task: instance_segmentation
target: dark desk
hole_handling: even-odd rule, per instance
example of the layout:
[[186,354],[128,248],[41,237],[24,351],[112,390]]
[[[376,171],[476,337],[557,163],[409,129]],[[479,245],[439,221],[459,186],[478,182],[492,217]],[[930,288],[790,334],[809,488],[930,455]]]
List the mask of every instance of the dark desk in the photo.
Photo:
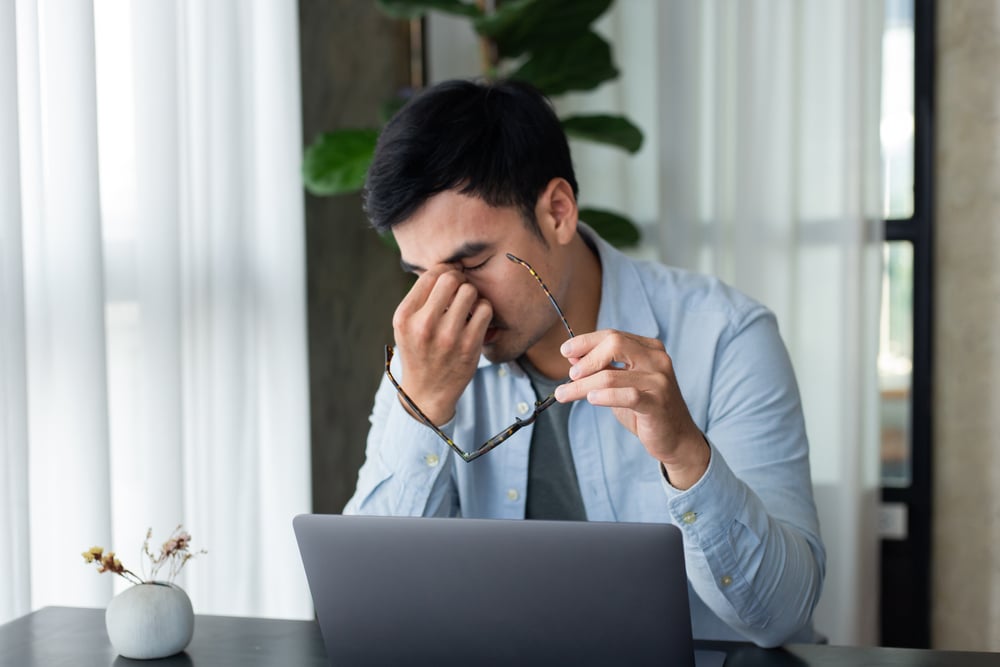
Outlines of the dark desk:
[[[318,628],[315,622],[197,615],[193,640],[185,652],[174,657],[153,661],[135,661],[116,656],[107,639],[103,609],[48,607],[0,626],[0,667],[57,667],[62,666],[99,667],[132,665],[149,667],[208,666],[231,666],[326,667],[326,655]],[[802,645],[766,650],[751,646],[721,642],[696,642],[698,647],[726,651],[726,667],[797,667],[886,665],[904,667],[926,667],[937,666],[960,667],[1000,666],[1000,654]]]

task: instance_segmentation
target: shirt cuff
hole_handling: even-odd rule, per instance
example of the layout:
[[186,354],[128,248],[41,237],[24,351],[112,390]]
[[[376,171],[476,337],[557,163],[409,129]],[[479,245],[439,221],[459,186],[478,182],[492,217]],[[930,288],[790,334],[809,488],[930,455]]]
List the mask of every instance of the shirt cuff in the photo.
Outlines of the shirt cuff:
[[[436,477],[449,461],[453,450],[434,431],[421,421],[413,417],[396,398],[390,410],[383,434],[385,440],[379,450],[382,467],[403,478],[409,488],[411,482],[418,487],[422,487],[430,479]],[[455,418],[439,428],[449,437],[453,437]]]
[[690,488],[682,491],[672,486],[664,474],[662,478],[662,484],[668,500],[668,509],[676,525],[680,527],[688,544],[704,547],[710,546],[720,539],[725,539],[732,521],[739,516],[745,505],[746,488],[731,470],[718,450],[709,442],[711,453],[709,464],[701,478]]

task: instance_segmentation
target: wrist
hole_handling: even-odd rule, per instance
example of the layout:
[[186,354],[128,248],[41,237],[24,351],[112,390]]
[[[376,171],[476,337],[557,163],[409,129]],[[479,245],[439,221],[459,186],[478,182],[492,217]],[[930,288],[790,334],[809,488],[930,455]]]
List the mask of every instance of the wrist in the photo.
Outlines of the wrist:
[[[401,404],[411,417],[421,422],[425,419],[437,427],[441,427],[452,419],[455,413],[455,408],[454,404],[449,405],[440,405],[429,402],[425,404],[408,395],[410,402],[408,402],[402,393],[398,393],[398,398]],[[419,413],[424,414],[422,418]]]
[[670,459],[660,461],[663,473],[669,483],[675,488],[682,491],[690,488],[698,482],[707,470],[711,457],[711,449],[704,435],[699,430],[696,436],[685,441],[678,449],[675,456]]

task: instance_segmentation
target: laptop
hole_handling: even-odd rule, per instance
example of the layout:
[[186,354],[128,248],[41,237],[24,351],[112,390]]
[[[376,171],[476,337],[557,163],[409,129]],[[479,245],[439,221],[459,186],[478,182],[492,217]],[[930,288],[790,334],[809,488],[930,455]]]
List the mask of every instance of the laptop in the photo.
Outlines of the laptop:
[[[685,667],[695,665],[681,533],[674,525],[654,524],[324,515],[299,515],[293,524],[330,665],[350,667],[361,665],[667,665]],[[724,654],[702,655],[697,664],[722,665]]]

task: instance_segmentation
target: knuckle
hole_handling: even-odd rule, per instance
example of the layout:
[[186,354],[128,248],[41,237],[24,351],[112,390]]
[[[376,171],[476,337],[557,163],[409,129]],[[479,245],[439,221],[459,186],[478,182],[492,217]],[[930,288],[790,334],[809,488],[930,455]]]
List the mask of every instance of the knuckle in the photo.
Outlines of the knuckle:
[[476,360],[479,358],[479,354],[480,346],[479,342],[473,339],[465,339],[459,343],[458,353],[463,359]]
[[422,329],[426,328],[426,323],[419,315],[402,310],[397,310],[392,319],[392,325],[395,332],[408,334],[419,333]]
[[595,373],[592,377],[591,386],[596,389],[618,390],[620,387],[618,380],[614,373],[605,370]]
[[426,329],[421,329],[410,332],[409,340],[413,346],[415,346],[419,349],[427,349],[432,343],[432,337]]
[[606,369],[597,373],[597,379],[600,381],[601,385],[610,388],[614,388],[622,386],[621,380],[622,380],[621,373],[617,373]]
[[424,344],[431,342],[434,336],[435,329],[426,318],[414,318],[409,321],[404,330],[415,340]]
[[440,346],[446,349],[453,349],[458,345],[460,341],[457,336],[456,333],[450,330],[444,330],[438,336],[437,341]]
[[673,374],[674,372],[673,362],[671,357],[667,354],[665,352],[660,361],[663,373],[668,374]]

